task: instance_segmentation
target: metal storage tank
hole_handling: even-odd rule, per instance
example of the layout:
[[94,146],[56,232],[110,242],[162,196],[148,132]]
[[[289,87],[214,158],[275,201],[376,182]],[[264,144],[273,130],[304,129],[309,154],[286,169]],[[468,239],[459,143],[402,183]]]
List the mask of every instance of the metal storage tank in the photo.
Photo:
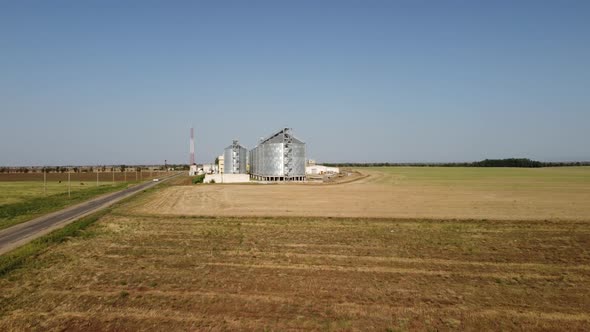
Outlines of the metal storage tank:
[[233,143],[224,150],[224,174],[247,174],[247,163],[248,153],[247,149],[240,145],[238,141],[234,139]]
[[250,174],[253,179],[265,181],[305,181],[305,163],[306,159],[305,150],[305,143],[293,136],[291,128],[285,128],[262,140],[255,148],[250,151]]

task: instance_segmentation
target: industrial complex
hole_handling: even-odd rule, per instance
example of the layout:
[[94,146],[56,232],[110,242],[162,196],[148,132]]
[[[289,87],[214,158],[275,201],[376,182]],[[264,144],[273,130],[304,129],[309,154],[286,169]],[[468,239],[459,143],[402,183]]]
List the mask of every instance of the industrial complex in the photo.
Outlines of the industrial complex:
[[225,149],[224,154],[224,174],[247,174],[248,154],[247,149],[240,145],[238,141],[234,140],[232,144]]
[[331,175],[339,173],[338,168],[329,168],[319,165],[315,165],[314,161],[306,159],[306,143],[294,136],[291,128],[283,128],[265,138],[261,139],[257,145],[249,151],[236,140],[224,149],[224,153],[216,158],[215,165],[204,165],[199,169],[194,161],[194,133],[191,128],[190,155],[190,171],[188,175],[205,174],[204,183],[234,183],[254,181],[263,182],[305,182],[310,177],[327,174]]
[[293,136],[291,128],[284,128],[261,141],[255,148],[250,151],[250,175],[253,180],[268,181],[305,181],[305,174],[306,158],[305,143]]

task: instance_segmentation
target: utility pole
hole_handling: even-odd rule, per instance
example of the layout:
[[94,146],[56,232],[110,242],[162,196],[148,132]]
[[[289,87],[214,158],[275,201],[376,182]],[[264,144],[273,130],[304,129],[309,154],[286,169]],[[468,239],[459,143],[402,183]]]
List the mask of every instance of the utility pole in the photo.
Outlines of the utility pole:
[[140,174],[140,181],[142,181],[142,168],[141,167],[139,172]]
[[69,168],[68,171],[68,198],[71,198],[71,168]]
[[126,175],[127,171],[126,173],[126,168],[123,168],[124,178],[124,182],[127,182],[127,173]]
[[138,174],[137,167],[135,172],[136,178],[136,183],[138,180]]
[[96,171],[96,185],[98,188],[99,184],[99,170],[97,166]]
[[114,166],[111,167],[112,175],[112,180],[114,186],[115,183],[115,179]]
[[46,174],[46,170],[44,166],[43,170],[44,180],[44,197],[46,194],[46,187],[47,183]]

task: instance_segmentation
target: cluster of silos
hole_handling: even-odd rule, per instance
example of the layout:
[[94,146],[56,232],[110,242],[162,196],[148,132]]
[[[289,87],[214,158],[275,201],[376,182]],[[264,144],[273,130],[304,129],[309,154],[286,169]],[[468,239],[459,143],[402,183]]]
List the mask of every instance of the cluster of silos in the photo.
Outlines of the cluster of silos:
[[233,143],[224,150],[224,174],[247,174],[248,154],[248,150],[239,144],[238,140],[234,140]]
[[305,143],[293,136],[290,128],[284,128],[265,139],[261,140],[259,144],[249,152],[250,175],[253,180],[268,181],[305,181],[305,164],[306,160]]

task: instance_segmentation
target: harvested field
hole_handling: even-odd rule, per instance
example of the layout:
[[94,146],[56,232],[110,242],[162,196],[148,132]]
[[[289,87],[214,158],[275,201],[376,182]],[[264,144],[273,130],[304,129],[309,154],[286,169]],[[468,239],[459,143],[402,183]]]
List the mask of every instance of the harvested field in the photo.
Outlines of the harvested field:
[[436,167],[410,168],[396,167],[361,169],[368,177],[349,183],[330,185],[291,184],[287,185],[212,185],[171,187],[139,202],[134,209],[137,213],[166,215],[221,216],[311,216],[456,219],[535,220],[545,219],[558,220],[589,220],[590,210],[590,167],[547,168],[537,169],[483,168],[444,168]]
[[513,222],[394,220],[385,219],[156,217],[136,215],[119,208],[88,230],[85,237],[76,238],[41,255],[34,264],[0,279],[0,330],[194,330],[198,329],[293,330],[488,330],[587,330],[590,326],[590,223],[578,221],[560,222]]
[[[174,185],[147,192],[117,207],[78,237],[52,247],[21,268],[0,277],[0,330],[335,330],[551,330],[588,331],[590,327],[590,213],[588,209],[589,168],[527,170],[437,169],[394,168],[361,170],[371,176],[352,183],[333,185],[184,185],[186,178],[174,179]],[[454,220],[443,218],[391,218],[405,213],[411,216],[451,215]]]

